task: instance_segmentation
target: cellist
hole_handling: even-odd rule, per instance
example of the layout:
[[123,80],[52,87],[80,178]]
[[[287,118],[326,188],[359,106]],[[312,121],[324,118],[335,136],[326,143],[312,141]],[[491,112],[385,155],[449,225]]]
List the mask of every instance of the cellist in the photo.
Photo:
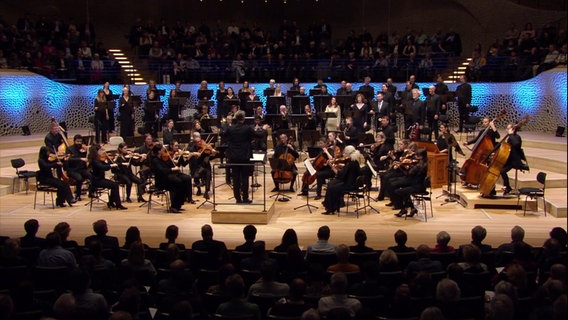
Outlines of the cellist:
[[[341,150],[340,143],[336,141],[335,132],[328,132],[328,138],[323,138],[319,140],[319,145],[322,150],[321,154],[314,158],[309,160],[313,162],[315,168],[318,163],[321,167],[316,169],[316,196],[313,200],[318,200],[322,198],[321,193],[323,184],[325,183],[327,179],[331,179],[335,177],[335,173],[330,166],[331,162],[334,158],[334,155],[341,156]],[[308,193],[309,184],[303,182],[301,191],[298,195],[307,197]],[[323,164],[318,162],[323,160]],[[324,158],[319,159],[320,156]]]
[[[295,191],[293,186],[297,176],[297,168],[294,162],[299,156],[293,145],[289,141],[288,136],[284,133],[280,133],[279,138],[279,144],[274,147],[274,151],[273,158],[286,160],[290,166],[290,171],[292,175],[289,191],[294,192]],[[276,192],[280,191],[279,184],[274,178],[275,169],[271,172],[275,187],[271,192]]]

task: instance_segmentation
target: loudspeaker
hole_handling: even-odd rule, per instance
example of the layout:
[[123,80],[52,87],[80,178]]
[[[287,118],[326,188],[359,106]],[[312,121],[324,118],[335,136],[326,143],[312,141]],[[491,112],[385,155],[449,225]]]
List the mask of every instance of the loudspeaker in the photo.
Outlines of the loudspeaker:
[[556,137],[562,137],[565,130],[565,127],[559,126],[558,126],[556,130]]
[[21,126],[22,132],[24,136],[28,136],[31,135],[31,130],[30,132],[29,126],[23,126],[22,127]]

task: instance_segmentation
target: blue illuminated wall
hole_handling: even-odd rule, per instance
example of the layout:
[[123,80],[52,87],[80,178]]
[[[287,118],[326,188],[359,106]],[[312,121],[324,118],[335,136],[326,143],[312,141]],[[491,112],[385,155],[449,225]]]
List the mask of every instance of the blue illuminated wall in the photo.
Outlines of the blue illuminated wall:
[[[0,74],[0,135],[21,135],[21,126],[28,125],[34,134],[48,131],[50,116],[55,116],[58,121],[66,121],[68,128],[89,128],[88,117],[93,115],[93,102],[97,91],[103,85],[72,85],[57,83],[38,75],[24,71],[10,71],[2,70]],[[516,122],[528,114],[534,119],[526,125],[526,130],[546,132],[554,132],[557,126],[567,126],[567,79],[566,70],[555,69],[527,81],[512,83],[472,83],[473,95],[473,105],[479,106],[478,116],[494,117],[503,109],[507,110],[507,116],[497,125],[503,127],[509,122]],[[183,115],[189,115],[195,112],[197,85],[182,85],[183,90],[192,92],[192,97],[187,105],[189,109]],[[253,85],[264,104],[267,99],[261,94],[268,86],[267,82]],[[133,94],[145,97],[146,86],[132,86]],[[331,83],[327,85],[332,95],[339,88],[339,84]],[[112,85],[111,90],[116,94],[120,94],[122,85]],[[138,126],[141,126],[142,110],[138,110],[136,116]],[[167,94],[174,85],[158,85],[158,89],[166,89]],[[450,106],[451,118],[456,119],[455,107]],[[239,84],[226,84],[237,91],[242,86]],[[287,91],[291,84],[281,84],[283,93]],[[307,90],[314,87],[315,83],[303,83]],[[380,89],[382,83],[374,82],[375,92]],[[432,83],[419,83],[421,88],[428,87]],[[167,97],[163,97],[164,105],[164,113],[167,108]],[[355,91],[363,83],[354,83],[353,87]],[[449,84],[450,90],[455,90],[458,84]],[[217,85],[210,83],[208,88],[215,90]],[[404,90],[404,84],[396,84],[399,90]],[[214,105],[211,113],[215,114],[216,110]]]

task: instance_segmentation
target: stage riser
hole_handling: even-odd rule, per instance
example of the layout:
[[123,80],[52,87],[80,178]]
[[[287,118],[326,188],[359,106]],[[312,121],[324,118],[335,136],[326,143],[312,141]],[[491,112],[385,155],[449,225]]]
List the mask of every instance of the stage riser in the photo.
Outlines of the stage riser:
[[[547,189],[558,188],[567,188],[568,186],[568,180],[566,179],[547,179],[546,182],[546,187]],[[517,183],[517,188],[531,187],[535,187],[540,188],[543,186],[535,180],[533,181],[520,181],[520,179]],[[514,177],[509,179],[511,186],[515,186],[515,181]]]
[[258,205],[250,205],[246,206],[240,205],[217,205],[215,211],[211,210],[211,222],[214,224],[268,224],[275,212],[275,206],[272,200],[267,205],[268,207],[266,211],[262,211],[264,206]]
[[[568,151],[568,146],[566,143],[566,137],[556,137],[551,134],[549,142],[541,141],[535,141],[523,139],[523,148],[533,148],[549,150],[564,151],[564,152]],[[520,134],[522,137],[522,132]]]
[[[564,162],[553,159],[548,159],[537,157],[527,155],[527,162],[533,172],[536,169],[559,173],[563,173],[566,174],[567,164]],[[536,177],[536,172],[535,175]]]

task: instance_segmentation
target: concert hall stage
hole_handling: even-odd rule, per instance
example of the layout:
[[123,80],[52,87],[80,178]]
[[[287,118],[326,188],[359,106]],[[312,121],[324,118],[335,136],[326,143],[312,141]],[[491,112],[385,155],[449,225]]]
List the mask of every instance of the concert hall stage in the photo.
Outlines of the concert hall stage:
[[[558,226],[566,228],[567,188],[566,161],[567,139],[534,132],[520,132],[531,171],[518,174],[517,187],[534,186],[536,174],[540,171],[547,172],[546,200],[547,214],[545,218],[539,202],[539,212],[529,211],[523,217],[523,210],[487,208],[479,209],[475,205],[481,201],[475,191],[466,191],[457,186],[458,193],[465,198],[465,207],[455,202],[446,204],[444,191],[447,187],[433,189],[433,214],[428,210],[428,219],[425,223],[423,211],[413,218],[396,218],[386,201],[370,203],[381,213],[361,213],[358,219],[353,212],[354,206],[350,205],[348,214],[343,207],[341,217],[319,214],[324,210],[320,201],[315,201],[311,197],[309,203],[319,207],[310,214],[307,208],[292,209],[306,203],[306,199],[293,193],[287,193],[292,199],[288,202],[273,201],[267,193],[266,212],[261,205],[221,205],[213,212],[213,204],[207,203],[198,209],[205,199],[196,196],[197,204],[183,206],[187,210],[180,214],[167,214],[164,206],[153,205],[149,213],[137,203],[124,203],[130,209],[123,211],[111,211],[103,204],[95,203],[91,212],[86,197],[71,208],[51,208],[50,195],[43,204],[43,193],[37,194],[37,206],[34,211],[34,181],[30,181],[30,191],[26,194],[24,184],[16,184],[16,194],[11,193],[16,171],[10,166],[10,159],[22,157],[26,162],[25,170],[37,170],[37,152],[43,141],[43,135],[0,137],[0,235],[14,237],[24,235],[23,224],[27,219],[34,218],[40,221],[40,235],[45,236],[58,222],[65,221],[70,223],[72,230],[70,238],[81,243],[86,235],[90,235],[92,222],[98,219],[106,219],[109,224],[110,233],[122,239],[126,229],[134,224],[141,229],[143,241],[151,246],[156,246],[162,241],[165,228],[172,223],[180,227],[180,240],[187,245],[200,238],[200,228],[203,224],[212,223],[216,238],[225,241],[230,249],[243,242],[242,229],[245,224],[254,223],[259,230],[257,238],[266,241],[269,249],[277,245],[286,228],[295,228],[303,248],[316,241],[317,228],[322,225],[331,226],[331,242],[352,244],[354,231],[359,228],[366,230],[368,237],[367,245],[377,248],[385,248],[393,243],[393,233],[400,228],[409,232],[409,244],[415,246],[422,243],[433,245],[437,231],[446,230],[452,235],[451,244],[456,245],[469,242],[470,230],[474,225],[484,225],[488,230],[487,242],[495,246],[507,240],[511,229],[515,225],[522,225],[526,231],[526,240],[533,245],[541,246],[551,228]],[[219,186],[224,180],[224,173],[221,169],[215,176],[217,188],[215,196],[225,202],[232,196],[232,191],[228,185]],[[266,191],[273,188],[271,179],[267,176]],[[254,196],[256,204],[261,197],[261,189]],[[298,160],[299,172],[304,173],[303,164]],[[87,134],[86,130],[73,130],[72,134],[78,133]],[[504,199],[509,204],[517,204],[515,199]],[[457,139],[464,140],[466,135],[455,134]],[[458,160],[461,164],[468,158],[459,156]],[[531,211],[534,207],[534,201],[528,203]],[[509,175],[514,180],[514,170]],[[496,199],[494,203],[499,204],[502,200]],[[371,196],[376,197],[376,192],[372,192]]]

